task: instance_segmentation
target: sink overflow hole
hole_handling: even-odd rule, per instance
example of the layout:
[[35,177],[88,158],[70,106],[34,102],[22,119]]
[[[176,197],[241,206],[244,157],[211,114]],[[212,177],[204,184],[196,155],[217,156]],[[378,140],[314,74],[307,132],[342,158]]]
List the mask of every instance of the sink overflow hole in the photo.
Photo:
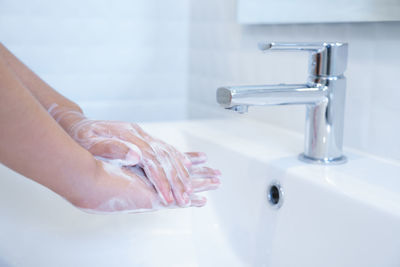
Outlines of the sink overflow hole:
[[275,208],[280,208],[282,204],[283,200],[283,193],[281,189],[281,186],[277,183],[272,183],[269,187],[267,193],[269,203]]

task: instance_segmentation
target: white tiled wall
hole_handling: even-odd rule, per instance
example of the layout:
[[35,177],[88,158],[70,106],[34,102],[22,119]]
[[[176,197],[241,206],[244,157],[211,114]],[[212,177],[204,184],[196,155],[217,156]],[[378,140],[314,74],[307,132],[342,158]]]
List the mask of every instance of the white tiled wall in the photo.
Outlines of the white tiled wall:
[[[340,41],[349,42],[349,65],[345,74],[348,78],[345,131],[345,145],[390,158],[400,159],[400,83],[396,80],[400,73],[400,22],[380,23],[305,24],[245,26],[236,24],[236,0],[205,0],[201,1],[191,0],[189,100],[194,103],[208,105],[209,109],[218,108],[215,103],[215,89],[222,85],[256,84],[267,83],[300,83],[305,81],[307,73],[307,55],[300,53],[262,53],[257,50],[257,43],[264,40],[275,41]],[[301,132],[303,131],[305,116],[304,107],[290,106],[252,108],[247,116]]]
[[[101,101],[132,101],[132,105],[144,106],[153,100],[157,103],[173,103],[172,107],[179,106],[184,108],[186,97],[188,51],[188,25],[189,3],[185,0],[74,0],[62,1],[40,0],[0,0],[0,40],[37,73],[63,94],[80,103],[97,103]],[[159,118],[156,113],[153,118]]]
[[[64,95],[85,105],[88,113],[102,111],[105,118],[111,114],[104,106],[113,107],[117,102],[123,111],[126,107],[137,106],[138,116],[127,115],[126,120],[144,120],[185,118],[185,100],[191,101],[189,107],[202,105],[207,110],[220,110],[215,103],[215,89],[222,85],[305,82],[307,72],[307,55],[300,53],[271,53],[263,54],[257,50],[257,42],[262,40],[283,41],[346,41],[350,43],[349,64],[346,74],[348,81],[345,134],[345,145],[400,160],[400,106],[398,102],[400,95],[399,84],[396,79],[400,72],[400,22],[382,23],[277,25],[245,26],[236,24],[236,0],[118,0],[55,1],[45,0],[0,0],[0,40],[35,71]],[[302,132],[304,125],[304,107],[287,106],[251,109],[247,116],[294,130]]]

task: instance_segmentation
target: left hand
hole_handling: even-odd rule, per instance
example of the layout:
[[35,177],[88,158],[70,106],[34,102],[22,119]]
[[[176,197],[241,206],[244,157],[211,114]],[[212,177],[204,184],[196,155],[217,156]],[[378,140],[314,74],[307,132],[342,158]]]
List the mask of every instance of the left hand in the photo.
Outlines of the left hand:
[[[109,162],[116,162],[123,166],[132,166],[139,165],[144,171],[146,176],[154,186],[164,204],[168,205],[174,202],[180,206],[187,206],[190,201],[190,195],[193,190],[192,184],[198,182],[191,179],[189,171],[193,164],[197,164],[204,163],[206,158],[204,153],[190,153],[184,154],[180,152],[172,146],[152,137],[148,134],[136,124],[132,123],[113,121],[106,121],[92,120],[85,118],[83,114],[76,111],[66,110],[56,107],[48,111],[69,134],[73,139],[97,157]],[[213,173],[215,180],[220,175],[219,171],[208,168],[208,173]]]

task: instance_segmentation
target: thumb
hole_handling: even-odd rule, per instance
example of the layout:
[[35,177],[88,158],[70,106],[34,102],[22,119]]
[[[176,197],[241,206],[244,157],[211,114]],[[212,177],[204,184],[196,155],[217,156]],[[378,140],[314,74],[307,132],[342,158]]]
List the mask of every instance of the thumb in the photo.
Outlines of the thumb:
[[135,145],[131,143],[122,140],[109,138],[101,138],[91,146],[88,150],[95,156],[101,157],[110,160],[115,160],[119,163],[124,166],[132,166],[136,165],[140,162],[142,158],[142,154],[139,148]]

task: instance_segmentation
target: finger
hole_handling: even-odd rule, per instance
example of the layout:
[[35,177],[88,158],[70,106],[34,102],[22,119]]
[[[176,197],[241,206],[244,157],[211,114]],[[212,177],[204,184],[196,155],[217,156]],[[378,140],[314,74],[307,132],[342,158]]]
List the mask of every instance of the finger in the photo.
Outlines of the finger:
[[179,170],[173,160],[169,155],[167,151],[155,144],[154,146],[153,146],[157,161],[158,161],[161,167],[164,171],[171,187],[174,196],[177,204],[182,207],[189,205],[190,199],[188,193],[184,192],[186,191],[184,185],[181,180],[178,174]]
[[155,139],[153,138],[138,125],[134,123],[131,124],[132,128],[131,131],[137,135],[138,135],[143,138],[147,140]]
[[189,193],[186,193],[182,183],[178,180],[178,177],[175,169],[172,169],[171,171],[171,175],[170,179],[172,180],[171,185],[172,183],[172,191],[176,201],[176,204],[181,207],[185,207],[189,205],[190,203],[190,198],[188,194]]
[[[173,197],[178,205],[183,206],[187,206],[190,201],[189,195],[184,191],[186,191],[184,184],[185,179],[190,186],[190,180],[188,172],[181,166],[175,162],[175,158],[168,150],[169,146],[158,140],[154,140],[139,127],[133,123],[132,129],[127,135],[123,137],[126,140],[133,140],[130,142],[137,144],[141,149],[143,153],[143,157],[157,166],[157,169],[153,170],[153,174],[148,172],[145,165],[143,166],[147,176],[154,182],[157,187],[157,191],[161,192],[168,200],[167,192],[163,191],[165,188],[165,180],[170,186],[170,193],[172,189]],[[143,136],[148,137],[148,141],[143,138]],[[190,193],[191,187],[189,186],[185,186],[189,189]]]
[[170,162],[177,171],[177,175],[184,187],[185,191],[190,194],[191,190],[192,190],[191,185],[189,173],[185,165],[191,165],[190,160],[172,146],[160,140],[154,139],[149,135],[141,128],[136,124],[131,124],[132,128],[131,133],[133,136],[130,138],[136,138],[143,145],[150,146],[154,153],[158,155],[158,161],[160,161],[160,157],[168,158]]
[[186,154],[179,152],[181,151],[176,150],[177,154],[177,155],[179,159],[183,164],[183,165],[186,169],[190,169],[192,166],[193,165],[192,162]]
[[174,202],[174,198],[170,184],[165,174],[163,169],[160,167],[158,163],[152,160],[144,155],[144,158],[140,164],[139,164],[143,169],[147,177],[156,189],[157,192],[162,202],[166,205],[168,205]]
[[192,179],[201,178],[213,178],[221,176],[221,172],[218,170],[203,166],[204,167],[198,167],[196,166],[190,169],[190,175]]
[[[140,199],[142,200],[138,201],[137,201],[142,209],[152,210],[156,210],[169,207],[170,205],[164,203],[161,199],[159,194],[154,186],[150,181],[141,167],[137,166],[129,166],[124,168],[129,171],[131,176],[134,175],[137,179],[134,181],[139,182],[143,185],[142,186],[141,188],[145,187],[147,192],[145,193],[148,196]],[[133,187],[136,188],[138,187],[137,184],[134,184]],[[137,193],[133,193],[133,195],[138,195]],[[138,193],[143,195],[143,192]]]
[[182,183],[186,192],[190,194],[192,190],[191,181],[189,173],[182,160],[181,159],[180,154],[182,154],[173,147],[168,145],[167,146],[167,151],[166,151],[169,157],[169,159],[177,170],[177,174],[179,179]]
[[215,178],[211,179],[194,179],[192,180],[193,192],[196,193],[206,191],[213,190],[217,189],[220,185],[221,183],[219,179],[218,178]]
[[155,188],[146,175],[143,169],[137,165],[135,166],[126,166],[125,168],[131,172],[132,174],[136,175],[136,177],[140,178],[141,182],[142,182],[148,187],[154,189],[154,192],[157,193]]
[[100,139],[87,149],[93,154],[93,155],[112,160],[119,160],[121,165],[128,166],[133,166],[138,164],[141,160],[142,154],[138,147],[131,143],[122,140],[107,138],[98,138]]
[[149,143],[154,151],[159,155],[167,159],[177,171],[177,175],[179,179],[183,185],[186,192],[190,194],[192,190],[191,185],[191,181],[189,173],[185,165],[185,161],[189,163],[189,160],[185,158],[185,156],[174,147],[160,140],[154,140],[149,142]]
[[132,128],[132,131],[127,131],[119,136],[125,141],[137,145],[142,153],[142,159],[138,166],[142,167],[147,177],[154,186],[161,200],[164,205],[168,205],[174,202],[174,195],[173,195],[169,180],[168,180],[164,171],[156,157],[156,153],[150,145],[149,143],[144,140],[139,136],[135,135],[135,129]]
[[191,195],[191,206],[194,207],[200,207],[204,206],[207,202],[207,199],[205,197],[197,195]]
[[191,162],[191,163],[195,165],[205,163],[207,160],[207,155],[205,153],[201,152],[186,152],[185,154]]
[[182,162],[183,167],[188,168],[190,168],[192,165],[192,163],[188,156],[184,153],[181,152],[173,146],[166,143],[161,140],[155,140],[161,145],[166,147],[170,150],[174,152],[175,157]]

